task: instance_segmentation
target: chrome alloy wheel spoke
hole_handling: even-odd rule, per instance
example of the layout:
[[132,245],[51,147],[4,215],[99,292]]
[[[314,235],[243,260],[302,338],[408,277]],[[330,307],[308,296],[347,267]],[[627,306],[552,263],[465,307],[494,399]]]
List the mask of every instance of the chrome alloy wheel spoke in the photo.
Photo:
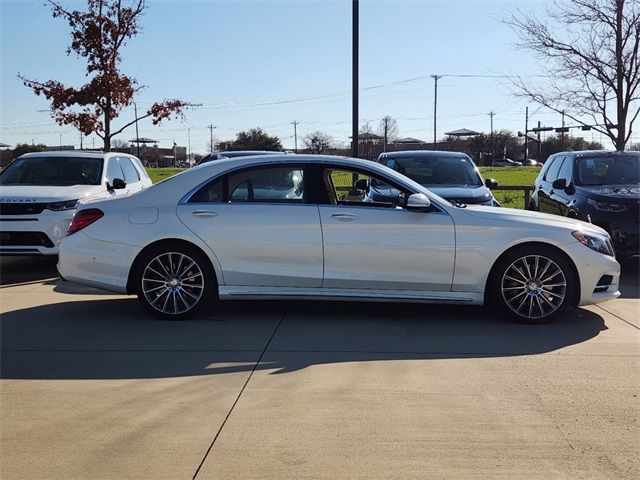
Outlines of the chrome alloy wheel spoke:
[[178,252],[169,252],[157,256],[148,263],[142,275],[142,291],[149,304],[155,309],[162,313],[172,315],[183,313],[191,309],[199,302],[204,290],[204,275],[197,263],[188,256]]
[[[552,313],[560,307],[564,301],[567,290],[567,284],[564,272],[552,259],[539,255],[527,255],[517,259],[505,270],[500,285],[502,296],[507,306],[516,314],[523,317],[533,319],[544,317]],[[520,276],[525,280],[520,280]]]

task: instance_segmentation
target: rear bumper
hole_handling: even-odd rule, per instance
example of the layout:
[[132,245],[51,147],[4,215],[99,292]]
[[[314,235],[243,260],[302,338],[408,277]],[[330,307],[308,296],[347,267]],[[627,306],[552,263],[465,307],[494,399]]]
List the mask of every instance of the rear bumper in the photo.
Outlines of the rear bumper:
[[57,267],[59,273],[65,280],[78,283],[119,293],[127,293],[127,282],[130,268],[141,248],[120,243],[108,242],[92,239],[81,231],[65,238],[61,245]]

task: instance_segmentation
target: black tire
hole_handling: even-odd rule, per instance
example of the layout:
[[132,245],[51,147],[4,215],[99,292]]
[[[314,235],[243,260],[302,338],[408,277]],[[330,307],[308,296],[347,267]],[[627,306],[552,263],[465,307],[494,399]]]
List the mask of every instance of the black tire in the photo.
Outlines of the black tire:
[[135,291],[139,300],[145,309],[157,317],[164,320],[186,320],[194,317],[217,300],[217,282],[215,273],[208,258],[197,248],[182,244],[174,246],[167,244],[162,244],[143,253],[138,260],[134,278]]
[[493,269],[488,284],[488,298],[499,311],[510,316],[512,320],[519,323],[538,324],[548,323],[566,310],[574,297],[578,284],[570,264],[564,257],[552,248],[540,246],[512,249],[500,258]]

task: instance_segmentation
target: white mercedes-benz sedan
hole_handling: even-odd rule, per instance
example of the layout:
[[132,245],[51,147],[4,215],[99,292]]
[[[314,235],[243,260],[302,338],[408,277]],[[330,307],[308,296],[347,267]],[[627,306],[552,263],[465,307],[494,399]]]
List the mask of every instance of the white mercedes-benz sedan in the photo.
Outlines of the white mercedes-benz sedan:
[[0,173],[0,256],[15,255],[56,255],[61,241],[65,235],[74,213],[79,205],[95,200],[130,194],[151,186],[152,182],[138,158],[124,153],[103,153],[80,151],[56,151],[48,152],[29,153],[19,157]]
[[[568,307],[598,303],[617,297],[620,266],[615,260],[610,238],[602,228],[583,222],[521,210],[453,205],[398,172],[373,162],[330,156],[282,155],[221,160],[193,168],[130,197],[96,202],[78,210],[61,245],[58,267],[60,275],[67,280],[122,293],[136,294],[145,308],[163,319],[183,319],[192,316],[216,299],[335,299],[373,301],[401,301],[483,305],[488,302],[522,322],[547,322]],[[399,194],[388,202],[364,202],[363,178],[392,186]]]

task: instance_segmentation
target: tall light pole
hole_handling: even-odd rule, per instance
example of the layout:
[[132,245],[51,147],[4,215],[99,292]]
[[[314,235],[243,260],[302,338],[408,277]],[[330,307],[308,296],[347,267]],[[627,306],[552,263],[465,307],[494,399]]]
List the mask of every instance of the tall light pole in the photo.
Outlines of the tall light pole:
[[434,80],[434,107],[433,130],[433,150],[437,150],[437,135],[436,131],[437,123],[437,91],[438,79],[443,77],[441,75],[430,75]]
[[494,135],[493,122],[493,118],[496,114],[492,111],[490,111],[489,114],[491,120],[490,123],[490,128],[491,128],[490,132],[491,152],[492,154],[491,159],[492,163],[495,158],[495,154]]
[[299,122],[295,120],[291,123],[294,127],[294,149],[295,153],[298,153],[297,134],[297,125]]
[[359,70],[359,4],[358,0],[353,0],[352,3],[352,157],[359,158],[359,146],[358,129],[359,117],[358,113],[359,91],[359,80],[358,76]]
[[136,134],[136,135],[137,157],[140,158],[140,145],[139,138],[138,123],[137,106],[135,102],[134,103],[135,124]]
[[210,148],[212,153],[215,149],[214,148],[213,133],[213,129],[216,128],[215,126],[211,124],[208,128],[210,129]]

